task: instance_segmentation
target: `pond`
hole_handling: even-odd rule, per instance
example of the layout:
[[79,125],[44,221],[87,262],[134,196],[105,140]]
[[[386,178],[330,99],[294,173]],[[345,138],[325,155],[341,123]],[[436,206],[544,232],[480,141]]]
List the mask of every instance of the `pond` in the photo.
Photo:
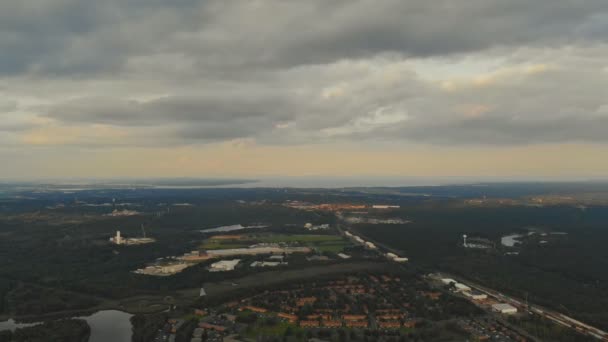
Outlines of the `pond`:
[[[89,316],[79,317],[74,318],[86,320],[91,329],[91,334],[89,342],[105,342],[109,341],[116,342],[131,342],[132,328],[130,320],[132,315],[127,313],[115,310],[106,310],[97,312]],[[41,323],[18,323],[11,319],[7,321],[0,322],[0,330],[13,330],[17,328],[32,326]]]
[[202,230],[200,231],[204,233],[223,232],[227,232],[240,230],[245,229],[260,228],[264,228],[268,227],[264,225],[244,226],[240,224],[236,224],[236,225],[223,226],[209,229]]

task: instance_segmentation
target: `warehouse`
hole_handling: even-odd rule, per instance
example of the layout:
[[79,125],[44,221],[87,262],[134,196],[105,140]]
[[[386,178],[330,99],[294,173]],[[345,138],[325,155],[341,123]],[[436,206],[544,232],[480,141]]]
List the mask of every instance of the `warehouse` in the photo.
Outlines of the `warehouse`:
[[240,261],[240,259],[234,259],[232,260],[225,260],[219,261],[210,265],[209,271],[212,272],[217,272],[230,271],[234,270]]
[[505,303],[498,303],[500,304],[496,304],[492,305],[492,309],[497,312],[504,314],[514,314],[518,312],[517,308],[509,304]]
[[466,296],[474,300],[482,300],[487,299],[487,295],[480,292],[472,291],[466,291],[462,293]]

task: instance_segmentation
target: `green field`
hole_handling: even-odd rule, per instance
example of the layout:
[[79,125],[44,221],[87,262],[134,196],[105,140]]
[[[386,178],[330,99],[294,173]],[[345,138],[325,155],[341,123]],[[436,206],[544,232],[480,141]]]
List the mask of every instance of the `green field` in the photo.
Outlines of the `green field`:
[[271,234],[266,236],[261,236],[256,239],[257,241],[267,243],[277,243],[281,242],[290,243],[312,243],[335,242],[342,242],[345,240],[341,237],[336,235],[293,235],[275,234]]
[[209,250],[222,249],[245,248],[249,246],[251,244],[245,243],[237,243],[236,241],[232,240],[225,241],[217,240],[205,240],[200,246],[201,249]]
[[343,251],[344,248],[351,244],[341,236],[333,235],[314,235],[298,234],[294,235],[280,234],[263,234],[259,235],[251,235],[245,238],[230,240],[219,240],[209,239],[204,241],[199,247],[207,250],[219,249],[244,248],[257,243],[285,243],[293,245],[298,245],[311,247],[323,252],[330,252],[337,253]]

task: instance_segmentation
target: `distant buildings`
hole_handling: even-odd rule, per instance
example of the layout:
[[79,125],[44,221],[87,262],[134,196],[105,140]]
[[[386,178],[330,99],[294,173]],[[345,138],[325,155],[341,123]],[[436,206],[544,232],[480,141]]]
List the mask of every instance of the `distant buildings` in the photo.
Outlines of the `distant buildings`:
[[134,238],[125,238],[121,236],[121,232],[120,231],[116,231],[116,235],[115,236],[110,238],[109,241],[114,244],[119,245],[137,245],[151,243],[156,241],[155,239],[151,238],[144,237]]
[[262,261],[255,261],[250,264],[250,267],[274,267],[282,265],[287,265],[287,263],[286,262],[282,262]]
[[141,213],[137,211],[124,209],[125,210],[119,210],[115,209],[109,214],[107,214],[107,216],[118,217],[133,216],[140,215]]
[[350,259],[351,257],[352,256],[343,253],[339,253],[337,254],[340,258],[345,259]]
[[314,225],[311,223],[306,223],[304,226],[304,228],[310,231],[322,230],[326,230],[330,228],[330,225],[328,224]]
[[397,209],[401,207],[398,205],[372,205],[372,208],[375,209]]
[[164,265],[156,265],[148,266],[144,268],[133,271],[137,274],[159,276],[169,276],[182,271],[186,268],[191,266],[191,264],[183,263],[171,263]]

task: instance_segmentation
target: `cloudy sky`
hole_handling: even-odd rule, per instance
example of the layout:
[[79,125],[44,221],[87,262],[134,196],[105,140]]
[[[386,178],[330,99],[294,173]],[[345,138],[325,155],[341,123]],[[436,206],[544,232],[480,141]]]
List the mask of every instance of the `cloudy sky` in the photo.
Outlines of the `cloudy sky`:
[[604,0],[331,0],[30,0],[0,2],[0,178],[82,177],[235,176],[308,175],[347,176],[600,177],[608,175],[608,2]]

